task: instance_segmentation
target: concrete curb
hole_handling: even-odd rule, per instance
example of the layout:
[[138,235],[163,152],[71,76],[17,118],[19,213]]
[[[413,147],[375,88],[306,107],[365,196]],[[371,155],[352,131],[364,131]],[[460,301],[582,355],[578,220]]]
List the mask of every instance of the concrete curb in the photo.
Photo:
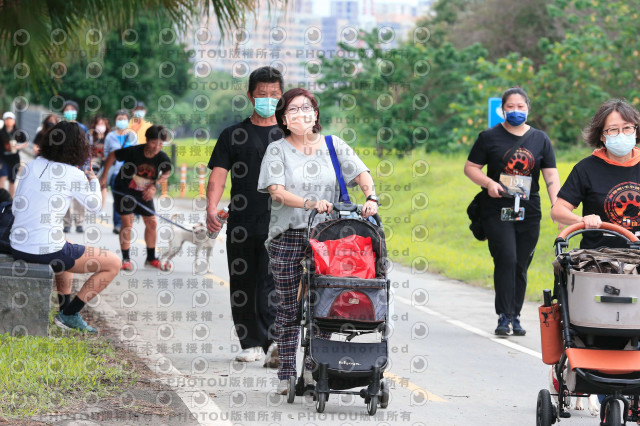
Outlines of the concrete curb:
[[119,341],[126,345],[134,345],[139,348],[148,348],[144,354],[136,351],[136,355],[146,364],[149,369],[161,377],[161,382],[167,385],[180,397],[197,422],[202,425],[232,426],[231,422],[223,420],[222,411],[204,390],[188,385],[189,379],[174,367],[169,359],[158,353],[150,342],[140,336],[134,331],[132,337],[125,336],[125,331],[128,327],[118,313],[101,297],[96,305],[91,304],[91,309],[109,323],[110,327],[121,331],[117,337]]

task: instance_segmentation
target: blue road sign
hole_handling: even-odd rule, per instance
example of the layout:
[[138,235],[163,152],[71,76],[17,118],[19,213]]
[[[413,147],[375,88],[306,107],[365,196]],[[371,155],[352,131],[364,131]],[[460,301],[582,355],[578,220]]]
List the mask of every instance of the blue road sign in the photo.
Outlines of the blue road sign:
[[501,98],[492,97],[488,99],[488,127],[491,128],[497,124],[501,123],[505,121],[505,119],[503,115],[502,108]]

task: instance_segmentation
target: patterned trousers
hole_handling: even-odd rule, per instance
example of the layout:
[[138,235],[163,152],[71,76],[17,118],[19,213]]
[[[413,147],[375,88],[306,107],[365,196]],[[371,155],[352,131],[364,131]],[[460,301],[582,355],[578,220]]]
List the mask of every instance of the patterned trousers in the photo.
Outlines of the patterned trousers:
[[297,321],[299,305],[297,294],[303,271],[300,262],[303,258],[305,249],[308,243],[305,230],[295,230],[289,229],[272,240],[269,245],[269,253],[270,263],[275,283],[276,294],[279,302],[276,309],[275,328],[279,359],[278,378],[284,380],[291,376],[296,376],[296,355],[300,325]]

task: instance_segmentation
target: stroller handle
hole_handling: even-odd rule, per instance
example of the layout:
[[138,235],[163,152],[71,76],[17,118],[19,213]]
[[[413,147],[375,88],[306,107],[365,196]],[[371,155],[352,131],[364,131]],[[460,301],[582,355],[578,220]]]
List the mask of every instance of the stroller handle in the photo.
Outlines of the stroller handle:
[[638,242],[639,240],[634,234],[621,226],[611,223],[607,222],[603,222],[600,228],[590,228],[586,229],[584,222],[581,222],[576,224],[571,225],[561,231],[556,240],[556,242],[563,242],[567,240],[567,237],[571,238],[571,234],[577,231],[583,230],[588,231],[603,231],[603,230],[615,232],[626,239],[631,242]]
[[[354,212],[362,217],[362,205],[358,204],[335,203],[331,205],[333,211],[341,211]],[[318,213],[317,209],[312,209],[312,210],[309,216],[307,230],[308,235],[310,235],[310,231],[314,220]],[[371,216],[375,221],[377,226],[382,229],[382,221],[377,212],[375,215]]]

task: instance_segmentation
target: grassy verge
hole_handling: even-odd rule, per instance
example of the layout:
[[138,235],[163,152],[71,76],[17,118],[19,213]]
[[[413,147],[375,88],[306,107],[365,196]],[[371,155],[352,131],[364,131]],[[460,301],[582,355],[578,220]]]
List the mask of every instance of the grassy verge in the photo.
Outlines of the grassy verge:
[[[213,138],[205,143],[192,138],[173,140],[176,147],[176,152],[178,168],[170,178],[168,192],[170,196],[175,197],[180,196],[180,178],[181,172],[180,168],[184,163],[187,167],[186,186],[186,198],[194,198],[200,196],[199,178],[201,165],[205,167],[205,190],[210,172],[207,165],[216,142]],[[223,197],[228,198],[230,186],[230,176],[228,176],[226,189]],[[163,150],[169,155],[171,155],[171,148],[167,146]]]
[[[381,198],[380,214],[384,221],[388,249],[391,259],[418,270],[426,268],[431,272],[439,273],[452,278],[487,287],[493,286],[493,263],[486,243],[475,240],[468,228],[469,223],[466,213],[467,205],[479,189],[462,174],[467,153],[453,155],[429,154],[417,151],[402,157],[391,155],[378,158],[372,148],[359,148],[358,153],[371,170]],[[541,194],[543,216],[539,242],[529,273],[529,283],[527,294],[530,299],[540,300],[542,289],[552,286],[553,278],[551,264],[554,256],[552,244],[558,232],[557,225],[553,224],[549,216],[550,203],[544,189]],[[192,139],[175,140],[179,147],[178,162],[190,165],[188,177],[188,197],[198,196],[197,175],[193,167],[208,160],[216,141],[209,141],[205,147]],[[575,163],[589,154],[589,150],[580,149],[558,154],[558,169],[563,183]],[[355,190],[351,193],[357,202],[364,202],[360,190]],[[177,187],[169,191],[172,196],[178,196]],[[228,181],[224,197],[228,197],[230,184]]]
[[[452,278],[487,287],[493,287],[493,263],[486,243],[475,240],[468,228],[469,222],[466,212],[467,206],[479,189],[464,176],[463,169],[467,154],[449,155],[416,153],[402,158],[379,159],[364,149],[362,157],[371,170],[380,193],[385,195],[379,212],[386,220],[387,244],[393,259],[402,263],[419,269],[421,262],[415,259],[424,258],[428,263],[430,272],[439,273]],[[552,287],[553,279],[551,263],[554,257],[553,242],[558,233],[558,228],[549,217],[550,203],[545,190],[541,194],[543,216],[540,237],[535,255],[529,271],[528,299],[540,300],[542,289]],[[589,153],[581,152],[560,155],[558,167],[562,183],[565,179],[576,161]],[[429,165],[428,174],[419,174],[421,161],[427,161]],[[428,198],[427,208],[419,208],[419,198],[423,195]],[[423,226],[428,229],[428,237],[421,242]]]
[[38,414],[55,413],[64,408],[80,403],[91,404],[102,398],[116,393],[134,381],[136,376],[129,363],[118,357],[113,349],[106,341],[76,332],[64,332],[52,325],[52,337],[11,337],[7,335],[0,335],[0,419],[16,419]]

